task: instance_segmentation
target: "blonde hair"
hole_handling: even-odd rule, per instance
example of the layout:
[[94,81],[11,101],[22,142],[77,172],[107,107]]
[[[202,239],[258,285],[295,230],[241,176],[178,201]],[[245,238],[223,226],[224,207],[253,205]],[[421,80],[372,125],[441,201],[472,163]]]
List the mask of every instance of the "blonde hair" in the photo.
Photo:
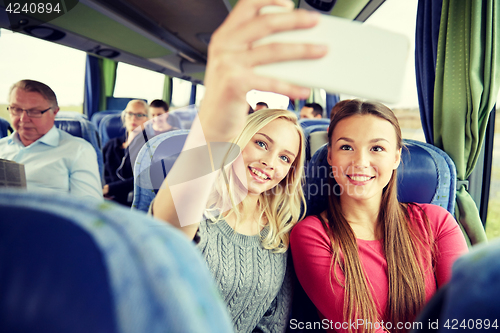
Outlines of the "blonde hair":
[[150,114],[148,105],[147,104],[144,100],[136,99],[129,101],[126,107],[121,113],[121,119],[124,126],[125,126],[125,119],[127,110],[130,106],[134,104],[138,104],[142,106],[144,109],[149,118],[150,118]]
[[[280,253],[285,252],[289,245],[289,234],[293,226],[304,216],[305,208],[305,200],[302,189],[302,185],[305,155],[304,142],[304,135],[295,115],[288,110],[264,109],[249,115],[245,126],[240,135],[233,141],[234,145],[225,157],[234,155],[234,149],[244,149],[258,131],[276,119],[286,120],[293,124],[300,138],[300,144],[298,154],[292,164],[289,171],[283,180],[274,187],[261,194],[258,199],[257,209],[261,211],[259,221],[268,220],[268,233],[262,239],[262,244],[264,248]],[[238,201],[239,181],[231,164],[225,167],[217,179],[207,205],[205,216],[214,222],[223,219],[222,212],[224,207],[228,208],[226,216],[234,214],[236,218],[236,226],[241,222],[241,200]],[[303,211],[301,215],[301,207],[303,207]]]

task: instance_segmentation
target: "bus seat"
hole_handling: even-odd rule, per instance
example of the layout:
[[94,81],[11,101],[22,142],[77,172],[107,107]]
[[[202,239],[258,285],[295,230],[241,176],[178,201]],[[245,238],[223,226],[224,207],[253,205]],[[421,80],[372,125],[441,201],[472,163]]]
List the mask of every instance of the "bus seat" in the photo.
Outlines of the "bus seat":
[[93,114],[91,118],[91,121],[98,130],[101,121],[106,115],[113,114],[121,114],[122,111],[120,110],[103,110],[105,111],[100,111],[96,113]]
[[173,112],[169,112],[168,115],[167,121],[172,127],[180,129],[183,129],[183,124],[178,114],[172,111]]
[[302,118],[304,119],[299,119],[298,122],[302,127],[303,129],[310,126],[317,125],[329,125],[330,123],[330,119],[322,118],[318,119]]
[[70,118],[83,119],[88,120],[88,119],[87,115],[74,111],[61,111],[60,109],[56,115],[56,119],[59,118]]
[[13,133],[13,130],[8,121],[0,117],[0,138],[6,137],[7,136],[11,134],[9,133]]
[[106,109],[109,110],[125,110],[127,106],[128,103],[132,100],[138,99],[143,101],[147,104],[147,99],[136,98],[116,97],[115,97],[110,96],[106,97]]
[[326,143],[328,142],[328,132],[326,131],[318,131],[311,133],[309,136],[309,143],[310,153],[312,157],[318,149]]
[[94,148],[97,156],[97,160],[102,183],[104,180],[104,165],[102,152],[101,147],[101,142],[97,130],[91,122],[83,118],[68,118],[56,117],[55,122],[54,121],[56,127],[74,136],[82,138],[89,142]]
[[142,147],[138,154],[134,164],[134,196],[132,208],[147,212],[151,203],[169,171],[173,165],[178,155],[182,150],[185,141],[189,132],[188,130],[176,130],[160,134],[152,138],[145,144]]
[[311,134],[316,132],[323,131],[323,132],[328,130],[329,125],[327,124],[319,124],[315,125],[311,125],[304,128],[303,129],[305,141],[306,157],[306,163],[309,161],[314,153],[311,150],[311,143],[310,138],[311,140]]
[[500,255],[500,239],[494,239],[489,244],[483,243],[472,247],[470,252],[458,258],[454,264],[450,281],[439,289],[420,314],[416,321],[418,323],[428,323],[411,332],[429,332],[431,328],[433,332],[447,332],[451,329],[473,330],[478,331],[484,329],[498,330],[498,315],[500,311],[500,304],[498,300],[500,296],[500,286],[497,282],[500,278],[500,265],[498,259]]
[[171,123],[172,126],[177,127],[181,129],[190,129],[192,124],[198,113],[198,109],[194,106],[190,106],[186,108],[179,109],[169,112],[169,118],[166,119],[169,119],[174,114],[176,119],[177,118],[179,122],[179,126],[174,125],[176,124]]
[[[456,171],[454,163],[446,153],[433,145],[413,140],[403,140],[407,148],[402,150],[402,162],[398,169],[398,198],[402,202],[432,203],[447,209],[452,215],[454,214],[456,190]],[[327,201],[328,193],[336,190],[329,190],[327,175],[331,173],[327,160],[327,145],[325,144],[315,153],[306,169],[306,183],[304,188],[307,205],[307,215],[319,214],[327,208]]]
[[99,130],[99,134],[103,148],[107,142],[111,139],[125,135],[126,130],[122,123],[120,114],[108,114],[103,117],[100,122],[98,132]]
[[177,230],[142,213],[131,211],[112,202],[95,202],[59,195],[48,196],[37,193],[28,193],[5,188],[0,191],[0,326],[4,332],[48,333],[53,332],[83,333],[94,332],[120,333],[145,332],[231,332],[232,325],[225,306],[218,296],[211,275],[199,251]]

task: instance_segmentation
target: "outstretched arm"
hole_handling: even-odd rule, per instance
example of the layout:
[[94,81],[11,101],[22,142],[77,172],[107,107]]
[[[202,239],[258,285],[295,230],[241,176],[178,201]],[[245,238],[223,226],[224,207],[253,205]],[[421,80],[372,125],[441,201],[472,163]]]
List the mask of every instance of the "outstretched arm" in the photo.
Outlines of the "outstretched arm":
[[[275,92],[294,98],[308,98],[309,89],[300,87],[275,79],[259,76],[253,73],[253,68],[258,65],[290,60],[319,58],[326,54],[326,47],[307,44],[270,44],[253,47],[254,42],[270,34],[282,31],[309,28],[317,24],[319,16],[303,10],[299,10],[282,13],[259,15],[260,8],[273,4],[293,9],[293,2],[288,0],[241,0],[213,35],[209,47],[205,79],[206,93],[201,105],[198,119],[194,122],[182,153],[177,160],[153,203],[153,215],[178,227],[191,223],[189,226],[181,228],[189,238],[193,238],[204,209],[216,175],[212,172],[192,182],[186,182],[172,186],[179,179],[194,179],[199,172],[191,166],[203,167],[202,163],[211,167],[209,142],[229,142],[240,133],[245,123],[248,111],[248,105],[246,101],[246,93],[252,89]],[[193,148],[208,146],[204,161],[199,160],[201,154],[193,154]]]

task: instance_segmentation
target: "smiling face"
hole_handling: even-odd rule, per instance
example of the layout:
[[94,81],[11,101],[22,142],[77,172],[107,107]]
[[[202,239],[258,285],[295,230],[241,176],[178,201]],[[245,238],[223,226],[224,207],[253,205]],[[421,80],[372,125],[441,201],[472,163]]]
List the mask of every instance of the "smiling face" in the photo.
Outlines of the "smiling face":
[[[19,115],[10,115],[13,127],[17,132],[22,143],[27,146],[39,139],[49,131],[53,127],[56,114],[59,110],[58,108],[54,108],[46,112],[39,118],[30,118],[25,111]],[[14,88],[10,95],[9,104],[11,106],[25,109],[42,111],[54,106],[39,93],[27,91],[19,88]]]
[[300,137],[295,127],[290,121],[283,119],[276,119],[257,131],[256,133],[242,151],[242,155],[246,171],[248,195],[258,195],[274,187],[282,181],[286,176],[299,153],[300,143]]
[[355,115],[343,119],[338,122],[333,131],[328,152],[328,161],[331,166],[335,179],[342,189],[341,194],[341,201],[356,200],[380,200],[382,196],[382,191],[392,177],[393,171],[399,167],[401,151],[398,147],[396,132],[392,124],[388,121],[373,115]]
[[168,113],[166,113],[165,109],[161,107],[151,107],[150,105],[149,110],[150,114],[152,118],[153,128],[154,130],[158,131],[162,131],[168,129],[170,126],[167,122]]

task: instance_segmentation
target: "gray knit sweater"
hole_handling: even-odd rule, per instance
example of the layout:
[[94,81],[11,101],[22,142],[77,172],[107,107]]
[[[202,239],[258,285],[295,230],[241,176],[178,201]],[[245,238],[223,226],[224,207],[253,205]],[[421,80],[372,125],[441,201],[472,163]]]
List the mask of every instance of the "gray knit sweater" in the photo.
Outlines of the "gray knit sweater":
[[[236,332],[285,332],[287,325],[291,302],[291,284],[290,275],[287,271],[287,254],[277,254],[263,248],[259,236],[248,236],[237,233],[223,220],[215,223],[208,221],[200,223],[198,234],[199,239],[198,246],[203,254],[219,288],[222,296],[226,303],[234,324]],[[261,233],[264,237],[268,231],[265,227]]]

